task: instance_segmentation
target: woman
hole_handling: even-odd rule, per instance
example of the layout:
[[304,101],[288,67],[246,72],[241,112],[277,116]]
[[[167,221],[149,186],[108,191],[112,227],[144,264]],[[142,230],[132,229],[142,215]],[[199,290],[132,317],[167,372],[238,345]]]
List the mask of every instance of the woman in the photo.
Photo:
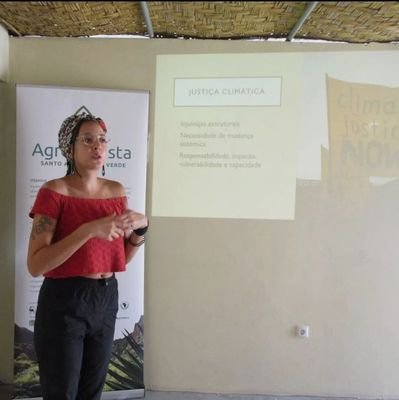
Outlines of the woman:
[[40,189],[30,214],[33,220],[28,252],[28,270],[33,277],[45,275],[39,295],[34,331],[34,342],[38,360],[43,400],[91,400],[100,399],[108,367],[114,335],[115,320],[118,309],[118,292],[115,272],[125,271],[126,266],[144,242],[144,235],[148,226],[148,217],[127,208],[127,200],[124,188],[120,183],[98,177],[100,171],[104,169],[109,140],[105,122],[87,113],[68,117],[61,126],[59,133],[59,146],[63,155],[67,158],[68,170],[65,177],[49,181]]

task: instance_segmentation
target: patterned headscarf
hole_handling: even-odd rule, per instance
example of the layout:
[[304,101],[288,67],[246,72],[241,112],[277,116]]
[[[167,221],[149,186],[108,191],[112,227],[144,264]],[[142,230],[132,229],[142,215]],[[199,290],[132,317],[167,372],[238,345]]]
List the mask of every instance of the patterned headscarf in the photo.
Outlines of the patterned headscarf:
[[97,121],[105,133],[107,131],[106,126],[102,119],[94,116],[85,112],[81,113],[72,115],[66,118],[63,122],[59,131],[58,137],[59,139],[59,147],[63,155],[67,160],[71,160],[71,150],[72,144],[76,137],[78,133],[75,128],[82,123],[88,121]]

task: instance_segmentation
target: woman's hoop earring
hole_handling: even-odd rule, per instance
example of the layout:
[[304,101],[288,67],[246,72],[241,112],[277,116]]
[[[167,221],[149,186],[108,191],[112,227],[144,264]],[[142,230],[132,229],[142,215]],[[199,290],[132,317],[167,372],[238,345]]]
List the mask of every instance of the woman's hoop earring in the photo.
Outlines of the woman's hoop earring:
[[105,176],[105,167],[103,164],[102,169],[102,176]]

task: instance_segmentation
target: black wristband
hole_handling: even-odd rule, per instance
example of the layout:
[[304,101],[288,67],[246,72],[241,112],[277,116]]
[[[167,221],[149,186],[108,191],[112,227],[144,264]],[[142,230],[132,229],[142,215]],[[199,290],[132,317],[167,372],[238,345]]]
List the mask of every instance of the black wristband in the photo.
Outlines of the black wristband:
[[142,236],[147,232],[149,224],[149,223],[148,219],[147,222],[148,222],[146,227],[140,228],[133,231],[137,236]]

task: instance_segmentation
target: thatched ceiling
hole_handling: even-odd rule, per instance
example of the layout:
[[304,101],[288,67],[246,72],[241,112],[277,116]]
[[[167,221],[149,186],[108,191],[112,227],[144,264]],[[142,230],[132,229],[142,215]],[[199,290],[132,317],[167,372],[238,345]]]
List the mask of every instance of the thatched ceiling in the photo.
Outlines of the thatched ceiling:
[[12,36],[77,37],[99,35],[135,35],[158,38],[244,39],[256,38],[311,39],[357,43],[384,42],[399,42],[399,2],[366,2],[356,1],[334,2],[185,2],[178,1],[166,2],[151,1],[147,2],[11,2],[0,2],[0,22]]

